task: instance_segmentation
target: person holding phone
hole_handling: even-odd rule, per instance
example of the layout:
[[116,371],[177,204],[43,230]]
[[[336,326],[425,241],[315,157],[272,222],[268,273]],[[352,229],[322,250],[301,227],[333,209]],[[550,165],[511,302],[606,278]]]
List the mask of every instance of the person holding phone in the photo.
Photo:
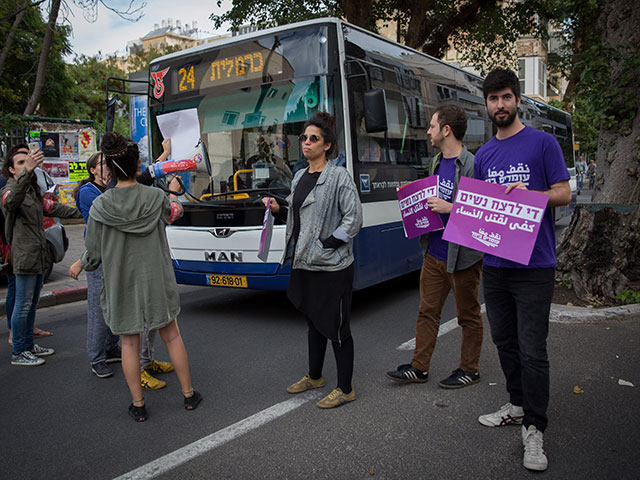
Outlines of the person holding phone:
[[55,350],[37,345],[33,342],[35,316],[49,255],[43,225],[43,215],[67,218],[82,218],[81,213],[76,209],[42,198],[34,171],[44,160],[43,153],[38,149],[27,152],[15,147],[8,154],[0,172],[8,181],[0,193],[5,220],[5,237],[11,245],[12,263],[16,289],[14,306],[11,318],[12,342],[12,355],[11,364],[17,366],[41,366],[45,361],[42,357],[52,355]]

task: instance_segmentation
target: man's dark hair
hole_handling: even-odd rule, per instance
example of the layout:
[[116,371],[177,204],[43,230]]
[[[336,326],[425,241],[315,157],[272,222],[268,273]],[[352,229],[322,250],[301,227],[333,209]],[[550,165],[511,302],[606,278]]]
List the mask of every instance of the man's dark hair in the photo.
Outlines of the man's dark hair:
[[26,151],[22,153],[28,153],[29,149],[27,144],[22,143],[13,146],[8,149],[6,153],[4,158],[1,172],[0,172],[3,177],[7,179],[13,178],[13,175],[9,172],[9,167],[13,167],[14,165],[13,157],[21,151]]
[[488,74],[483,83],[483,93],[485,102],[490,93],[496,92],[509,87],[517,98],[521,98],[520,85],[519,80],[516,74],[512,71],[508,69],[496,68]]
[[444,105],[437,108],[434,113],[438,115],[437,119],[441,130],[443,129],[445,125],[449,125],[455,138],[461,142],[467,130],[467,119],[465,111],[460,107],[456,105]]

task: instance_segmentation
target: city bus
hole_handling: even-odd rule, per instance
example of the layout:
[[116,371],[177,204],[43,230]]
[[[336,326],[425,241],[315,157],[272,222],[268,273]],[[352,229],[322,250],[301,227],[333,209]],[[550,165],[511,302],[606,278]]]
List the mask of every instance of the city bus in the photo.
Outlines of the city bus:
[[[286,290],[291,266],[280,264],[285,246],[285,224],[275,221],[270,248],[265,262],[257,258],[264,215],[263,197],[271,196],[284,203],[294,173],[306,165],[299,140],[305,122],[317,111],[327,111],[336,117],[339,152],[335,161],[352,175],[363,206],[364,225],[354,240],[355,262],[354,289],[361,289],[419,269],[423,258],[417,239],[406,239],[397,203],[396,188],[425,176],[434,152],[426,133],[432,113],[440,105],[454,103],[465,109],[469,121],[464,143],[472,153],[493,136],[495,131],[485,111],[482,92],[482,78],[336,18],[323,18],[272,28],[197,46],[158,58],[151,63],[149,116],[151,148],[155,159],[161,151],[159,120],[166,113],[196,111],[200,137],[194,155],[201,168],[186,175],[183,217],[166,230],[178,283],[267,290]],[[569,166],[573,166],[571,116],[534,99],[523,97],[521,113],[523,123],[554,134],[561,143]]]

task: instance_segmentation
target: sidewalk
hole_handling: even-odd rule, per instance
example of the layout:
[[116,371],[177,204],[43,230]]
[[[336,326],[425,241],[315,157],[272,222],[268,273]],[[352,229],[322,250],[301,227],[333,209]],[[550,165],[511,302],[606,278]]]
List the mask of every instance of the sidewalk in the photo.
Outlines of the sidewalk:
[[[38,308],[42,308],[72,302],[84,300],[87,298],[87,288],[86,273],[83,271],[77,281],[69,276],[69,268],[75,261],[79,259],[84,250],[84,231],[85,227],[84,223],[77,223],[73,224],[64,224],[65,229],[69,242],[69,247],[64,258],[60,263],[54,264],[52,272],[48,280],[44,283]],[[0,285],[0,315],[5,316],[5,306],[7,291],[6,279]]]

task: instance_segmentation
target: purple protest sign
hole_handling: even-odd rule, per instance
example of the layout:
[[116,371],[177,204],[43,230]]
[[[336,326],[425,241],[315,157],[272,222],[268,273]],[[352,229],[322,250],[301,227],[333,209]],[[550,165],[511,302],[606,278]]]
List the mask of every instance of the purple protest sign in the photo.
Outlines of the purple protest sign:
[[444,226],[439,214],[432,211],[427,207],[427,198],[438,196],[438,176],[434,175],[410,183],[397,190],[397,195],[406,237],[411,238],[436,230],[442,229]]
[[513,189],[509,194],[505,194],[506,187],[462,176],[448,223],[442,239],[525,265],[529,262],[549,197],[542,193],[519,189]]
[[266,262],[269,254],[272,236],[274,222],[274,218],[271,212],[268,202],[265,208],[265,212],[263,218],[263,225],[261,234],[259,248],[257,257],[264,262]]

